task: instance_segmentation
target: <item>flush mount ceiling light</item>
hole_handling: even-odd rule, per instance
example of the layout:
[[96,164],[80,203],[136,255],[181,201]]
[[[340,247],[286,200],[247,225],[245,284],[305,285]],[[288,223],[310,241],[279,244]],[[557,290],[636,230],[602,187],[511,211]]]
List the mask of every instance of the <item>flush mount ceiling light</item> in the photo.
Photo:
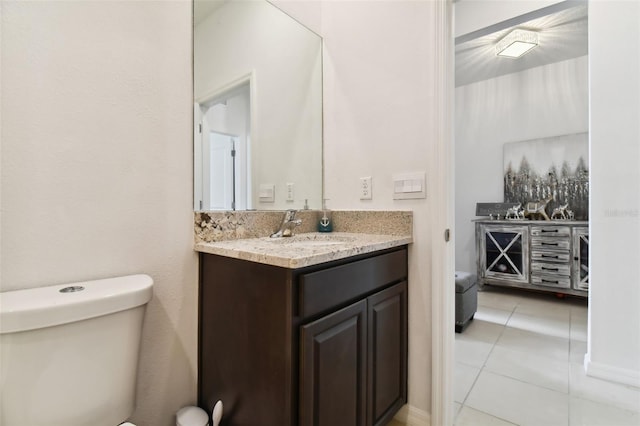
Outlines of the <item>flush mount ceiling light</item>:
[[496,44],[496,52],[497,56],[513,58],[517,58],[522,56],[538,45],[538,33],[525,30],[516,29],[508,34]]

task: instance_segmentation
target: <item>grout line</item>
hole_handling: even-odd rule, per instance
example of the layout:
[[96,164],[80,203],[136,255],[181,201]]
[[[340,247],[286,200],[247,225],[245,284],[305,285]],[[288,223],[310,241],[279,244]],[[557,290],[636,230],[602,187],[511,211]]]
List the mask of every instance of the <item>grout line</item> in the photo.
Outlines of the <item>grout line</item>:
[[467,407],[474,410],[482,413],[491,417],[498,419],[511,425],[517,426],[521,426],[520,424],[516,423],[514,423],[508,420],[503,418],[479,409],[469,406],[462,405],[459,411],[460,412],[465,407]]

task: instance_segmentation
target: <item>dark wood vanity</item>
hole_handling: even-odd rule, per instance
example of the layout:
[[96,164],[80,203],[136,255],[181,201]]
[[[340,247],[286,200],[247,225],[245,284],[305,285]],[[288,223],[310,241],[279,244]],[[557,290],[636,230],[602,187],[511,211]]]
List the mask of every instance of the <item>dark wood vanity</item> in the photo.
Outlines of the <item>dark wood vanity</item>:
[[224,404],[223,426],[239,425],[283,426],[287,425],[348,426],[383,425],[389,422],[407,398],[407,245],[297,269],[291,269],[200,252],[198,395],[198,405],[210,413],[219,398]]

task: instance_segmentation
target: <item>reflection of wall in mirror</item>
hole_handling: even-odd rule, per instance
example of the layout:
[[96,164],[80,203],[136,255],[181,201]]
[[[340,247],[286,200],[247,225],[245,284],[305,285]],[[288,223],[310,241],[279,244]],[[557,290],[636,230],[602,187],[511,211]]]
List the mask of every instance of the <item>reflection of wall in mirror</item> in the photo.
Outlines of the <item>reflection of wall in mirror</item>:
[[[202,99],[244,76],[253,73],[255,86],[252,90],[256,102],[250,109],[254,115],[251,119],[251,181],[249,186],[257,189],[261,183],[276,183],[275,203],[260,204],[255,192],[251,206],[258,209],[302,208],[307,198],[310,208],[320,208],[322,195],[322,98],[321,41],[319,37],[267,2],[247,2],[229,1],[200,22],[194,30],[194,98]],[[285,190],[287,181],[295,184],[295,200],[287,203]]]

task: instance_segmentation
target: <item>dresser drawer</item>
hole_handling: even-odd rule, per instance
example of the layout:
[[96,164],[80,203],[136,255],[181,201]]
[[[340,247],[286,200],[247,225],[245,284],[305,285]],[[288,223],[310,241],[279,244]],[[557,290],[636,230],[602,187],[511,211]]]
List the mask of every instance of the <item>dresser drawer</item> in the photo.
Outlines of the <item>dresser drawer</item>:
[[534,262],[538,261],[547,262],[551,262],[566,263],[570,261],[571,257],[569,251],[553,251],[538,249],[540,250],[532,250],[531,255],[531,261]]
[[551,263],[537,262],[532,262],[531,269],[532,273],[536,273],[558,275],[569,277],[571,270],[569,264],[563,264],[557,263],[555,264]]
[[545,286],[549,287],[564,288],[570,288],[570,277],[543,274],[541,273],[532,273],[531,278],[531,284]]
[[531,242],[531,246],[532,250],[536,249],[555,250],[570,250],[570,242],[569,238],[555,237],[532,237]]
[[568,226],[554,226],[550,225],[546,226],[538,225],[531,226],[531,237],[542,236],[564,237],[568,238],[571,234],[571,228]]
[[300,316],[304,318],[340,307],[349,302],[392,284],[407,279],[407,249],[400,250],[326,269],[301,275],[299,279],[299,304]]

